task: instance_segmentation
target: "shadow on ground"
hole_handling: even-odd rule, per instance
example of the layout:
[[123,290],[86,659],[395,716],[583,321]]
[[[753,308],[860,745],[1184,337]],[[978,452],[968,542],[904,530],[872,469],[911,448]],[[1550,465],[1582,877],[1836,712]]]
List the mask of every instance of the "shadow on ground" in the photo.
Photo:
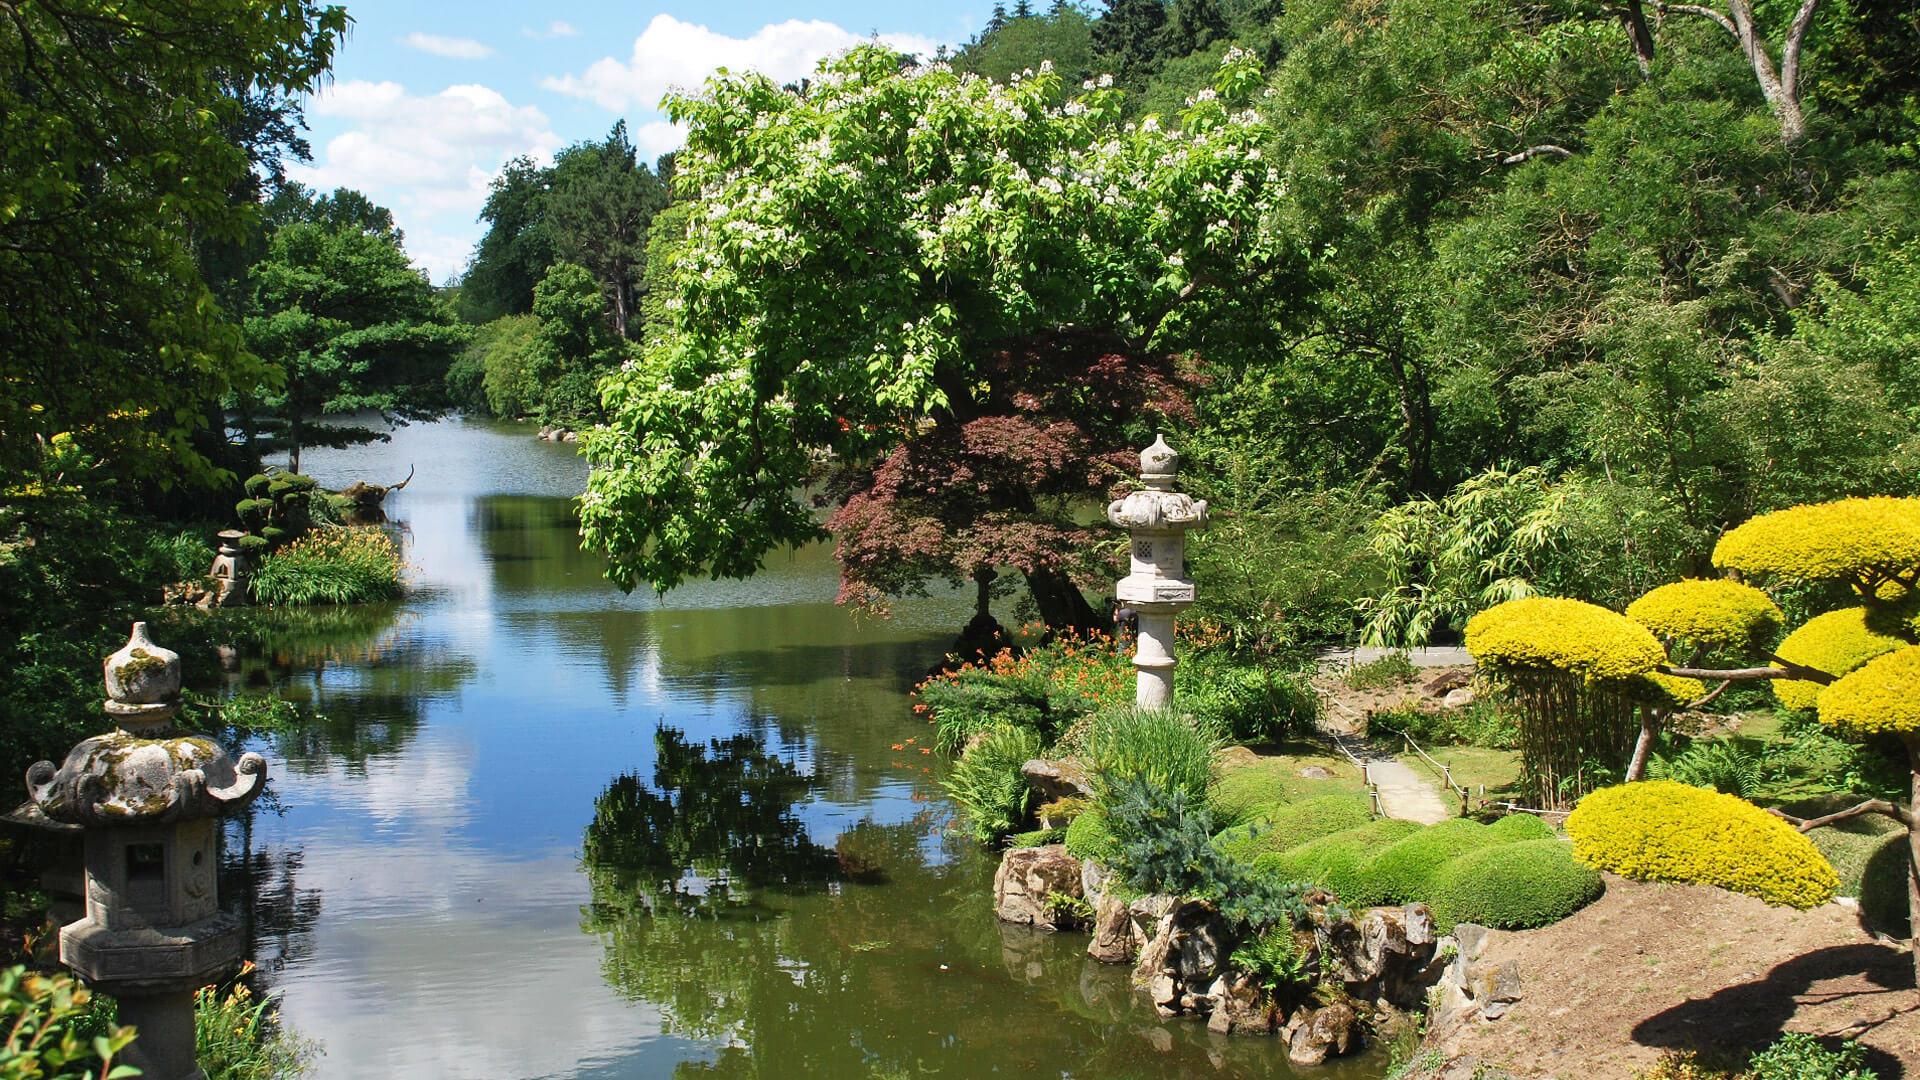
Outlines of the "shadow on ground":
[[[1904,950],[1881,944],[1852,944],[1815,950],[1773,967],[1763,978],[1731,986],[1705,997],[1691,1000],[1641,1021],[1633,1030],[1634,1041],[1644,1046],[1675,1050],[1758,1050],[1777,1040],[1795,1014],[1817,1009],[1821,1024],[1811,1032],[1829,1044],[1865,1035],[1895,1017],[1920,1010],[1911,958]],[[1869,1046],[1867,1064],[1883,1080],[1919,1077],[1891,1053]]]

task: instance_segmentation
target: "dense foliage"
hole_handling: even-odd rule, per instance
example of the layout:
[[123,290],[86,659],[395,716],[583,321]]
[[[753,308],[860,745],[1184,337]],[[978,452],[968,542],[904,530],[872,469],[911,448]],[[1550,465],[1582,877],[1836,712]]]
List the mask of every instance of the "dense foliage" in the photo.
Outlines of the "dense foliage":
[[1600,874],[1576,861],[1564,839],[1539,839],[1494,845],[1467,852],[1444,864],[1433,877],[1431,903],[1438,924],[1447,929],[1463,921],[1499,929],[1527,929],[1557,922],[1597,899],[1605,889]]
[[1588,865],[1636,879],[1708,884],[1798,908],[1813,908],[1830,900],[1839,884],[1836,874],[1814,844],[1788,824],[1739,798],[1669,781],[1648,781],[1603,789],[1586,796],[1566,822],[1578,858]]
[[0,1077],[10,1080],[109,1080],[136,1076],[138,1071],[112,1060],[134,1040],[134,1030],[99,1020],[93,995],[69,975],[39,975],[17,966],[0,971],[0,1031],[5,1031],[5,1043],[0,1045]]
[[401,593],[403,567],[399,550],[389,533],[374,526],[327,527],[312,531],[265,556],[251,574],[250,585],[256,600],[272,605],[353,604],[394,599]]

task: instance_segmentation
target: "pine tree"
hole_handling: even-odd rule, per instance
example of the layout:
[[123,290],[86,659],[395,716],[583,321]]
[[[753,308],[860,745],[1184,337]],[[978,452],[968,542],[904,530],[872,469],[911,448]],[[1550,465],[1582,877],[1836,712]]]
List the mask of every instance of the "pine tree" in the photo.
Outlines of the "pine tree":
[[1229,21],[1217,0],[1176,0],[1166,27],[1160,55],[1167,58],[1185,56],[1204,49],[1230,33]]
[[1144,81],[1158,65],[1161,32],[1168,18],[1163,0],[1104,0],[1106,10],[1093,27],[1093,44],[1100,63],[1112,69],[1115,75],[1125,82]]
[[986,33],[991,34],[1003,28],[1009,20],[1008,14],[1004,3],[995,3],[992,14],[986,28]]
[[1035,15],[1030,0],[1018,0],[1013,10],[1012,17],[1017,20],[1031,18]]

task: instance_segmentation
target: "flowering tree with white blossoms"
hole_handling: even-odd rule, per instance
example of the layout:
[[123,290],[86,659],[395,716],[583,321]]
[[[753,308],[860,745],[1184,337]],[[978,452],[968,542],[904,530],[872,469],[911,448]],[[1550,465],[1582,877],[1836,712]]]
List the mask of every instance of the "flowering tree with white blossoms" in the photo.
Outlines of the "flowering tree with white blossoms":
[[876,603],[938,579],[990,581],[997,566],[1021,572],[1050,626],[1093,626],[1095,616],[1073,583],[1094,573],[1090,553],[1103,533],[1079,523],[1071,510],[1117,485],[1154,417],[1188,412],[1189,354],[1219,319],[1237,317],[1260,284],[1297,260],[1273,223],[1280,181],[1260,155],[1266,128],[1245,102],[1263,83],[1257,59],[1237,51],[1175,122],[1123,123],[1120,93],[1104,78],[1071,95],[1048,67],[999,85],[938,66],[903,69],[897,54],[866,46],[825,63],[804,89],[784,89],[759,75],[720,74],[698,94],[669,98],[668,115],[689,127],[676,181],[696,206],[666,282],[671,323],[601,389],[610,421],[586,440],[594,470],[583,503],[583,534],[607,553],[616,583],[668,589],[691,575],[750,576],[772,548],[836,535],[846,601]]

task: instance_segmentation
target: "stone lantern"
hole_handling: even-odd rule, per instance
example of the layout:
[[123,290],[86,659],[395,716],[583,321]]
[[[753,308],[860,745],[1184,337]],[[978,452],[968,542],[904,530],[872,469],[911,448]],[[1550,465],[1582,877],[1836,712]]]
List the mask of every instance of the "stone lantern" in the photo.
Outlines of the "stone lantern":
[[1176,661],[1174,653],[1174,616],[1194,602],[1196,591],[1185,570],[1185,534],[1189,529],[1206,527],[1207,503],[1172,490],[1178,469],[1179,456],[1160,436],[1140,455],[1142,488],[1107,507],[1110,523],[1131,530],[1131,572],[1117,583],[1115,599],[1137,612],[1138,628],[1134,664],[1136,668],[1136,706],[1143,708],[1161,708],[1171,700]]
[[210,738],[175,732],[181,677],[178,655],[149,641],[144,623],[135,623],[129,643],[105,662],[106,710],[118,728],[78,743],[58,768],[43,760],[26,773],[31,800],[46,818],[83,829],[85,915],[60,929],[60,959],[89,985],[118,999],[120,1022],[137,1027],[137,1038],[125,1056],[149,1080],[194,1080],[203,1076],[195,1060],[194,991],[234,972],[241,960],[245,940],[238,919],[220,912],[217,893],[219,818],[256,798],[266,782],[266,761],[256,753],[243,754],[237,764]]
[[217,606],[238,606],[248,603],[247,581],[250,569],[248,557],[242,551],[240,541],[247,535],[239,530],[224,530],[218,534],[219,546],[210,570],[212,582],[212,605]]

